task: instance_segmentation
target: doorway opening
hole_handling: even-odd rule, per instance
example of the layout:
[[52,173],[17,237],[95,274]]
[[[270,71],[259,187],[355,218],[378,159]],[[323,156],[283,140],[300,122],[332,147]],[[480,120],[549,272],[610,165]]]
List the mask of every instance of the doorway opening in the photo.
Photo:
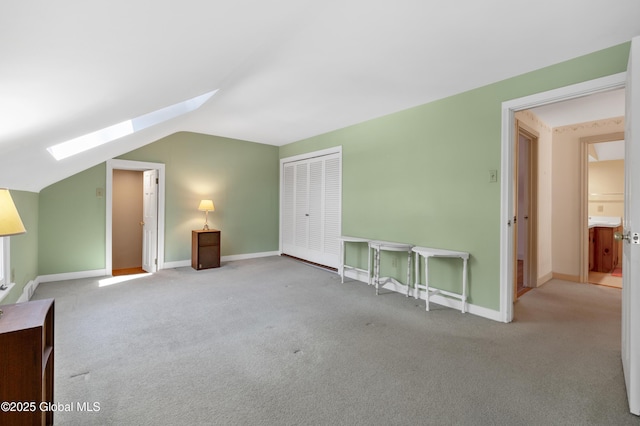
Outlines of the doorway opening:
[[[164,203],[165,177],[164,164],[122,160],[108,160],[107,166],[106,247],[106,272],[110,275],[124,275],[142,273],[152,273],[164,267]],[[132,215],[133,219],[128,218],[123,221],[122,216]],[[122,237],[122,233],[130,233],[131,236]]]
[[622,242],[615,239],[615,234],[621,232],[624,214],[624,132],[610,133],[581,138],[582,178],[581,196],[582,195],[583,236],[581,240],[582,258],[581,282],[622,288]]
[[142,228],[143,204],[143,171],[131,170],[113,169],[112,215],[112,275],[116,276],[137,274],[146,272],[142,267],[142,259],[143,255],[142,242],[143,237]]
[[[517,205],[515,182],[515,173],[516,155],[515,151],[516,127],[515,112],[523,111],[568,100],[582,98],[592,94],[602,93],[625,87],[626,81],[626,73],[621,73],[601,78],[508,101],[502,104],[502,152],[501,167],[503,171],[501,179],[501,195],[500,262],[500,317],[503,322],[509,322],[513,321],[514,303],[517,297],[517,288],[514,282],[517,273],[515,260],[517,247],[515,237],[516,227],[513,221]],[[551,233],[551,228],[544,231]],[[544,276],[543,281],[548,277]]]

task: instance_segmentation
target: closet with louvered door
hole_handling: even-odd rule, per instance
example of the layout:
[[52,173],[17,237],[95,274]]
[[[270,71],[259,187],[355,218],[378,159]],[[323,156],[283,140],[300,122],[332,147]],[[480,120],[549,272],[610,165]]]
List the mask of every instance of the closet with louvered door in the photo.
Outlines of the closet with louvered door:
[[282,163],[281,228],[281,245],[282,253],[326,266],[337,268],[339,263],[340,245],[338,239],[341,227],[341,153],[336,153]]

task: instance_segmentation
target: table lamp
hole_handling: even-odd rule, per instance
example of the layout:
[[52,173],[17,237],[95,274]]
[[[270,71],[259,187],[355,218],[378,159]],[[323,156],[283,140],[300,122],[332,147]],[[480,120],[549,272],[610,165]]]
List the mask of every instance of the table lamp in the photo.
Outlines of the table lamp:
[[204,230],[209,230],[208,221],[208,211],[214,211],[215,209],[214,205],[212,201],[213,200],[201,200],[198,209],[200,211],[205,211],[205,223],[203,229]]
[[[8,189],[0,188],[0,237],[3,237],[25,233],[26,231]],[[3,284],[1,285],[0,290],[6,290],[7,286]],[[2,314],[0,309],[0,316]]]

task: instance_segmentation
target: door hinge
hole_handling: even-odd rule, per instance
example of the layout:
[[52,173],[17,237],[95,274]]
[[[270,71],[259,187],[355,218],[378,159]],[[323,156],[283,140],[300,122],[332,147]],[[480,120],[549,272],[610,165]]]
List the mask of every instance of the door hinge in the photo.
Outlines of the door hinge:
[[156,184],[159,184],[159,178],[156,178],[155,181]]
[[158,262],[157,258],[155,260],[154,258],[154,263],[157,267]]

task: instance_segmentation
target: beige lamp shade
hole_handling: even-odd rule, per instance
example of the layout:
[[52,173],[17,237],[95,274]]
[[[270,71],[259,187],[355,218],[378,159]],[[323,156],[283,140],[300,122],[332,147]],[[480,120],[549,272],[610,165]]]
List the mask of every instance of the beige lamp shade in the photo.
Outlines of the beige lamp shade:
[[201,200],[199,205],[198,210],[203,211],[214,211],[215,209],[214,205],[212,201],[213,200]]
[[203,211],[205,211],[205,223],[203,229],[204,230],[209,230],[208,221],[208,212],[210,211],[214,211],[215,209],[214,205],[212,201],[213,200],[201,200],[200,204],[199,205],[198,210]]
[[26,232],[26,231],[8,189],[0,189],[0,237],[21,234]]

